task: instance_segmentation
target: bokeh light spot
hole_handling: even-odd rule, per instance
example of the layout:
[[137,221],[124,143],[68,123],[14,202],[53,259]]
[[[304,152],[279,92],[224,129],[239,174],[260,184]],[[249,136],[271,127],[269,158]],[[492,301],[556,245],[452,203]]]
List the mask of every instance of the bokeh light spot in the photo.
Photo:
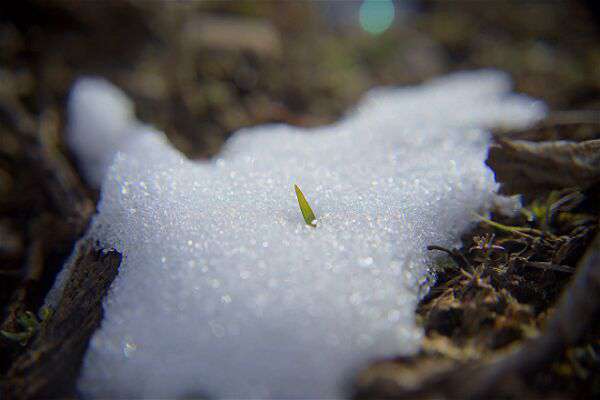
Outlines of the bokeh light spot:
[[361,5],[359,12],[359,21],[362,28],[366,31],[372,34],[380,34],[390,27],[395,17],[395,8],[392,0],[365,0]]

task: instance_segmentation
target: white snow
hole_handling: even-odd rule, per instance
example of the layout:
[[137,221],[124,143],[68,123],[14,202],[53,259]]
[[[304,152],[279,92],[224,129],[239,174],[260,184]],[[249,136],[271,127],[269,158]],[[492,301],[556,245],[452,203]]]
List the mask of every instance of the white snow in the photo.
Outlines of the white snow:
[[86,179],[94,186],[99,187],[109,166],[116,152],[123,140],[131,136],[131,127],[137,124],[134,114],[133,104],[122,91],[103,79],[90,77],[77,81],[72,90],[69,101],[68,108],[69,122],[67,140],[69,146],[85,165],[83,169]]
[[[209,161],[190,161],[171,146],[162,135],[134,121],[131,104],[120,91],[99,78],[81,78],[71,94],[69,140],[91,183],[99,182],[113,156],[111,149],[120,148],[103,180],[100,204],[88,236],[105,248],[114,248],[125,254],[119,273],[104,303],[105,317],[87,352],[78,388],[88,397],[176,397],[206,394],[217,397],[322,398],[344,396],[349,377],[372,359],[417,351],[422,332],[415,324],[414,312],[432,261],[426,245],[455,246],[475,213],[483,210],[496,189],[492,173],[484,164],[489,138],[485,128],[501,125],[516,127],[531,124],[545,114],[543,104],[511,93],[509,77],[497,71],[457,73],[421,86],[372,90],[354,111],[334,125],[309,130],[282,125],[261,126],[236,132],[220,155]],[[318,217],[318,228],[305,226],[294,193],[293,183],[298,183]]]

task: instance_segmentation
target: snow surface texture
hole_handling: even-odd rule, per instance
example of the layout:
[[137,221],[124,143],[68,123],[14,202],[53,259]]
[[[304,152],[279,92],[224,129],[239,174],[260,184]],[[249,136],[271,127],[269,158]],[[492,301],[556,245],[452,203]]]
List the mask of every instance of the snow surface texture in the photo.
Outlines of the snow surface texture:
[[[543,104],[511,93],[508,76],[491,70],[456,74],[416,87],[372,90],[353,112],[336,124],[311,130],[276,124],[237,131],[219,156],[209,161],[189,161],[158,133],[135,122],[130,101],[118,90],[103,80],[86,78],[77,83],[71,95],[69,140],[92,184],[103,180],[101,202],[88,235],[106,248],[114,248],[124,254],[124,261],[104,303],[105,317],[89,346],[78,388],[88,397],[175,397],[205,394],[218,397],[336,397],[344,394],[345,382],[362,366],[375,358],[417,351],[422,332],[416,327],[414,312],[432,261],[425,245],[453,246],[473,218],[471,212],[480,212],[491,199],[495,186],[492,172],[484,165],[489,137],[485,129],[492,126],[524,127],[544,116]],[[318,228],[305,226],[294,194],[293,183],[298,183],[318,217]]]

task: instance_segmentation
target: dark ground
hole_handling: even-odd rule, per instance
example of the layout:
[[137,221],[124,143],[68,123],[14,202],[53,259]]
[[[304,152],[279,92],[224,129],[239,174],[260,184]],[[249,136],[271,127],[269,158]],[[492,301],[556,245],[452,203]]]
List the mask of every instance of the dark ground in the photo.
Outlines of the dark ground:
[[[600,35],[593,2],[478,2],[458,3],[416,2],[391,29],[376,38],[360,30],[352,13],[357,4],[220,2],[201,3],[21,1],[0,10],[0,303],[2,331],[23,332],[18,320],[26,310],[37,312],[56,274],[85,228],[98,195],[81,181],[75,163],[61,139],[65,121],[65,98],[74,79],[81,74],[98,74],[109,78],[134,97],[139,117],[165,131],[173,143],[191,157],[205,157],[216,153],[228,135],[240,127],[275,121],[301,125],[315,125],[334,121],[369,88],[376,85],[411,84],[454,70],[495,67],[511,73],[517,90],[546,101],[553,113],[545,128],[509,134],[534,141],[562,139],[583,140],[600,138]],[[383,362],[363,373],[357,382],[357,397],[409,396],[406,387],[418,385],[436,371],[497,359],[529,338],[540,336],[561,292],[598,228],[597,185],[549,193],[548,189],[527,193],[531,215],[508,218],[495,214],[494,221],[535,229],[527,236],[483,223],[465,238],[462,255],[440,267],[439,282],[417,311],[427,334],[420,356]],[[600,395],[600,343],[597,323],[589,328],[581,341],[504,387],[506,397],[591,397]],[[0,337],[0,381],[13,397],[27,397],[9,389],[17,384],[10,368],[21,354],[30,352],[32,339],[24,335],[23,344]],[[580,193],[572,208],[548,216],[550,206],[573,192]]]

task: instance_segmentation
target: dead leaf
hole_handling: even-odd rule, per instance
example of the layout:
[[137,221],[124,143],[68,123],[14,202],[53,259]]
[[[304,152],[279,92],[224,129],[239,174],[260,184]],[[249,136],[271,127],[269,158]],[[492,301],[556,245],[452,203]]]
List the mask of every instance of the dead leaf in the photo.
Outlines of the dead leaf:
[[500,193],[532,195],[558,189],[574,187],[586,188],[600,181],[600,139],[584,141],[579,143],[567,141],[533,142],[518,140],[499,139],[497,143],[490,147],[488,158],[486,162],[495,172],[497,182],[501,184]]

